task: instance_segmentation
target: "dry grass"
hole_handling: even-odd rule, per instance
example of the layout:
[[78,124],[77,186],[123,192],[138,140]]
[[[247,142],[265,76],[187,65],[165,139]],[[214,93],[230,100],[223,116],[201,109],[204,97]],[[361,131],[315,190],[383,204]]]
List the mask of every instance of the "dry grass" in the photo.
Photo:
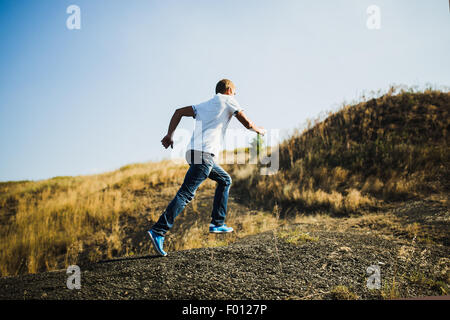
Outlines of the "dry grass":
[[377,207],[384,201],[393,201],[424,197],[436,193],[446,193],[449,189],[450,149],[448,145],[448,131],[450,127],[450,93],[430,89],[423,92],[401,91],[396,95],[393,87],[389,92],[377,99],[370,99],[352,106],[346,105],[322,121],[309,121],[307,126],[281,143],[279,148],[280,156],[279,170],[276,175],[266,176],[256,174],[248,175],[253,170],[244,164],[227,168],[236,174],[235,187],[248,194],[248,198],[253,205],[258,205],[269,210],[276,203],[281,206],[281,212],[326,210],[337,215],[348,215],[366,208]]
[[[385,200],[401,200],[409,197],[448,191],[449,162],[448,129],[450,125],[449,108],[449,93],[428,90],[423,93],[404,92],[396,96],[391,93],[353,106],[346,106],[323,121],[316,121],[300,133],[296,134],[280,144],[280,170],[276,175],[268,176],[258,175],[258,166],[246,164],[222,165],[233,177],[232,192],[240,197],[252,210],[230,200],[227,221],[238,233],[216,237],[209,235],[207,231],[215,184],[210,180],[201,185],[194,199],[177,219],[176,224],[167,238],[167,250],[175,250],[226,245],[240,237],[271,230],[290,222],[344,229],[351,225],[363,228],[372,225],[377,230],[414,234],[420,239],[422,231],[418,226],[408,225],[408,230],[392,216],[390,224],[386,222],[386,216],[351,217],[336,224],[329,215],[346,216],[363,213]],[[40,181],[0,182],[0,275],[4,276],[58,269],[76,263],[81,259],[94,261],[119,255],[142,253],[149,249],[130,236],[154,223],[175,194],[182,182],[188,165],[170,162],[131,164],[114,171],[93,175],[73,177],[61,177]],[[298,212],[321,213],[313,216],[298,216]]]
[[337,286],[330,291],[329,296],[331,299],[336,300],[356,300],[360,298],[348,288],[346,286],[340,285],[341,286]]
[[98,244],[97,249],[89,251],[90,259],[94,260],[105,253],[108,258],[121,251],[123,232],[119,222],[121,217],[143,209],[146,205],[145,200],[134,196],[133,192],[154,186],[162,186],[176,182],[184,175],[187,166],[173,165],[169,162],[128,165],[116,171],[96,175],[73,177],[59,177],[42,181],[18,183],[0,183],[1,196],[0,197],[2,225],[0,231],[0,271],[2,276],[29,273],[60,268],[63,260],[66,264],[74,261],[87,245]]
[[[126,234],[125,230],[132,234],[145,230],[158,219],[163,209],[173,197],[181,184],[188,168],[188,164],[177,164],[170,161],[127,165],[115,171],[95,175],[72,177],[58,177],[42,181],[10,182],[0,184],[0,218],[2,222],[0,229],[0,276],[6,276],[60,269],[83,260],[94,261],[121,255],[143,253],[148,247],[140,248],[124,241],[130,234]],[[168,250],[180,250],[204,247],[213,247],[226,245],[236,240],[236,234],[220,236],[207,233],[215,186],[215,181],[207,180],[201,185],[194,199],[177,219],[176,223],[166,242]],[[279,226],[279,219],[270,212],[249,211],[230,201],[227,219],[228,224],[234,226],[240,237],[270,230]],[[127,222],[127,218],[140,218],[145,224]]]
[[311,236],[309,233],[301,231],[298,227],[294,229],[288,230],[282,230],[278,232],[277,231],[277,236],[284,240],[285,242],[296,245],[300,245],[307,242],[314,242],[319,240],[319,238]]

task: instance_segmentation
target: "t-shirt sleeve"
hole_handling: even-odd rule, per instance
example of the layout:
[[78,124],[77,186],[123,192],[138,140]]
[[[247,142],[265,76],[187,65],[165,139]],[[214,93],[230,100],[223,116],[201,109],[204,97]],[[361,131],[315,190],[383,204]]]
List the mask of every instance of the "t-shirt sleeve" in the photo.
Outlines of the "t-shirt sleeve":
[[235,115],[241,111],[243,110],[243,109],[234,97],[230,97],[227,102],[227,104],[231,114],[234,115]]
[[208,104],[209,106],[209,101],[206,101],[201,103],[193,105],[192,104],[192,108],[194,112],[194,118],[197,119],[202,119],[205,115],[206,112],[207,114]]

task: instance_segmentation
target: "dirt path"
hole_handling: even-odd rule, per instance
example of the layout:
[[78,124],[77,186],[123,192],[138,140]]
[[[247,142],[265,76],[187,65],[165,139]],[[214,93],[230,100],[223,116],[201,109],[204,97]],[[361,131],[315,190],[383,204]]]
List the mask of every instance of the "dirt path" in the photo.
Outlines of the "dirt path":
[[[310,223],[298,224],[240,239],[226,247],[206,248],[172,252],[166,257],[147,255],[113,259],[81,267],[81,289],[69,290],[66,285],[68,275],[65,270],[0,279],[0,299],[271,299],[371,299],[447,295],[449,280],[449,247],[442,243],[419,241],[415,239],[387,236],[364,225],[370,218],[360,221],[338,220],[332,228],[329,223],[320,228]],[[380,274],[380,289],[368,289],[367,282],[369,278],[374,279],[373,271],[368,273],[368,267],[379,266]],[[419,211],[413,206],[415,215]],[[350,225],[342,230],[346,222]],[[225,238],[230,235],[217,235]],[[376,286],[375,280],[369,283]]]

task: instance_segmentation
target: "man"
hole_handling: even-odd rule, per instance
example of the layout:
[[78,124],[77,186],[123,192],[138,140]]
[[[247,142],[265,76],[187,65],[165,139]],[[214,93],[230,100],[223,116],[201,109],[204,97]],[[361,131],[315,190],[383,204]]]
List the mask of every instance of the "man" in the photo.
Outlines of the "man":
[[246,116],[235,98],[235,86],[229,79],[223,79],[216,84],[216,95],[211,99],[200,104],[177,109],[171,119],[167,135],[161,141],[166,150],[170,145],[173,149],[173,134],[182,117],[192,117],[196,119],[195,128],[186,155],[186,159],[190,166],[187,172],[183,183],[175,196],[157,222],[148,232],[156,251],[163,256],[168,255],[163,249],[164,235],[173,226],[174,220],[177,216],[193,198],[197,189],[203,181],[208,178],[217,181],[209,230],[210,233],[227,233],[232,232],[233,228],[226,226],[225,221],[229,191],[232,181],[231,177],[216,161],[221,148],[227,127],[233,115],[247,128],[259,134],[265,135],[265,129],[255,126]]

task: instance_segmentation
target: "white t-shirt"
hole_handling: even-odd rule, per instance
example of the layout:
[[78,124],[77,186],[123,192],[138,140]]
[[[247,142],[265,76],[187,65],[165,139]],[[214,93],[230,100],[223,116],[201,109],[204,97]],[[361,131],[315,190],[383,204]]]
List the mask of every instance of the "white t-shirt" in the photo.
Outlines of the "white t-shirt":
[[195,150],[212,153],[217,157],[221,149],[227,127],[233,115],[243,110],[234,97],[234,96],[217,93],[212,99],[197,105],[192,106],[195,114],[194,117],[196,119],[194,131],[190,142],[187,149]]

